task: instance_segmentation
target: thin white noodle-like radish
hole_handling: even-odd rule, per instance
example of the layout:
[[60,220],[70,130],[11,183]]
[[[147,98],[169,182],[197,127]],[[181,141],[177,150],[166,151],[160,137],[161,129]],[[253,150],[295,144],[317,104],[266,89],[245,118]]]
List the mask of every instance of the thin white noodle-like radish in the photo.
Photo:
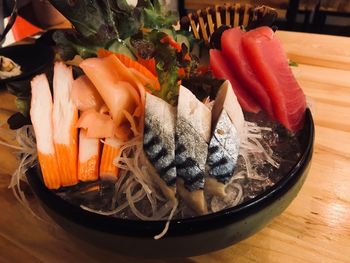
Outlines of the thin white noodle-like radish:
[[129,166],[129,170],[132,172],[135,177],[135,178],[142,186],[146,191],[147,195],[149,195],[153,192],[152,191],[145,181],[143,177],[144,177],[143,173],[139,169],[139,167],[135,167],[130,161],[130,159],[124,159],[125,163]]
[[[279,168],[279,163],[272,158],[269,153],[267,152],[259,141],[255,139],[252,139],[256,145],[260,148],[265,157],[267,162],[268,162],[273,166],[276,168]],[[268,152],[273,153],[271,152],[273,151],[269,148],[271,151]]]
[[153,214],[153,218],[157,220],[160,220],[166,217],[167,213],[168,215],[170,211],[171,211],[173,207],[173,202],[171,201],[169,201],[163,205],[154,213]]
[[244,174],[246,174],[246,171],[241,171],[239,172],[232,177],[232,181],[236,180],[243,179],[245,178]]
[[242,154],[243,160],[244,160],[247,171],[248,178],[253,172],[252,171],[252,170],[250,162],[248,158],[247,154]]
[[[157,191],[154,189],[158,187],[157,186],[150,178],[151,178],[151,172],[153,171],[148,170],[144,165],[140,164],[141,168],[140,170],[141,172],[149,177],[150,177],[148,181],[150,183],[150,187],[154,190],[152,190],[152,194],[156,200],[160,201],[161,202],[165,202],[169,200],[167,199],[163,196],[161,191]],[[142,157],[139,159],[144,161],[144,156],[139,156]],[[152,175],[155,176],[159,176],[157,175]],[[141,162],[142,164],[142,161]]]
[[126,192],[126,189],[130,187],[131,185],[136,183],[133,179],[132,177],[129,177],[121,187],[120,190],[120,195],[123,194],[127,193]]
[[141,175],[139,178],[142,176],[142,179],[146,184],[149,188],[151,190],[146,192],[148,200],[150,201],[151,206],[152,210],[152,214],[156,214],[155,213],[157,209],[157,201],[155,197],[154,199],[153,192],[154,194],[155,190],[151,188],[153,188],[152,181],[145,178],[145,175],[140,168],[140,165],[138,161],[141,155],[141,147],[139,147],[136,151],[134,161],[135,159],[135,167],[137,171],[138,172],[134,174],[137,175]]
[[43,222],[49,223],[43,219],[36,214],[31,208],[26,198],[25,194],[22,190],[20,186],[21,182],[27,182],[25,176],[24,176],[28,168],[33,166],[36,162],[37,156],[36,152],[36,148],[34,138],[34,134],[31,126],[25,126],[17,130],[16,135],[16,139],[19,145],[19,155],[21,156],[21,160],[18,167],[12,176],[8,188],[11,189],[15,197],[22,206],[34,216],[34,217]]
[[[115,193],[119,193],[119,190],[121,186],[122,182],[124,182],[125,179],[127,174],[127,171],[120,170],[122,171],[119,172],[119,176],[120,176],[115,185],[114,190],[115,188]],[[111,202],[111,209],[114,209],[116,205],[118,199],[118,195],[116,194],[114,194]]]
[[152,217],[149,217],[144,215],[136,208],[135,203],[134,203],[131,195],[130,188],[127,188],[126,191],[126,196],[128,203],[129,201],[130,208],[134,215],[138,217],[139,219],[147,221],[152,220]]
[[272,131],[272,128],[268,127],[263,127],[259,126],[255,123],[253,122],[245,121],[245,123],[249,128],[253,128],[254,130],[261,131],[263,130],[268,131]]
[[232,203],[231,206],[235,206],[237,205],[241,202],[243,195],[243,189],[241,185],[236,183],[232,184],[232,186],[234,186],[237,190],[238,191],[237,195],[235,199]]
[[135,173],[136,177],[141,181],[146,183],[147,187],[149,187],[150,191],[147,192],[150,194],[153,192],[151,188],[153,188],[153,182],[149,176],[148,174],[141,172],[143,171],[139,168],[143,165],[140,165],[139,160],[141,157],[142,148],[143,148],[142,144],[139,145],[139,147],[137,147],[133,161],[134,161],[134,166],[137,173]]
[[7,146],[5,147],[11,148],[15,150],[17,150],[22,151],[24,148],[18,146],[12,145],[8,143],[1,141],[0,140],[0,145]]
[[[125,202],[117,207],[116,209],[110,211],[106,211],[96,210],[88,207],[84,205],[81,205],[80,207],[85,210],[98,214],[107,216],[111,216],[117,214],[129,206],[129,204],[127,200],[126,202]],[[134,202],[138,202],[142,200],[145,196],[146,195],[144,191],[140,190],[134,194],[133,197]]]
[[27,155],[25,155],[20,162],[19,166],[13,175],[11,179],[11,180],[10,184],[8,188],[12,189],[13,192],[16,198],[23,206],[27,208],[27,204],[26,199],[20,187],[20,182],[23,177],[22,178],[22,173],[23,165],[25,161],[25,158],[27,158]]
[[121,152],[122,151],[127,148],[129,148],[139,143],[141,138],[142,137],[138,136],[132,139],[127,142],[121,142],[123,141],[118,142],[115,140],[111,140],[107,143],[106,141],[102,141],[102,143],[103,143],[116,148],[120,148]]
[[171,211],[164,228],[162,232],[159,234],[155,236],[154,237],[155,240],[159,240],[161,238],[167,233],[169,228],[170,222],[174,215],[178,206],[178,202],[176,201]]
[[149,195],[153,192],[152,191],[148,185],[145,182],[142,177],[143,177],[142,171],[141,173],[138,169],[138,168],[131,164],[130,159],[124,159],[125,163],[128,165],[129,169],[135,177],[135,180],[139,182],[145,190],[148,195]]
[[254,138],[261,139],[261,135],[257,134],[254,134],[252,133],[248,135],[247,134],[248,138]]
[[[223,198],[217,197],[219,196],[214,196],[211,201],[211,208],[213,212],[217,212],[221,210],[226,208],[235,206],[242,202],[243,200],[243,189],[241,185],[237,183],[232,183],[232,182],[226,187],[230,187],[236,190],[231,190],[229,191],[231,192],[226,194],[228,195]],[[233,196],[235,197],[231,198],[234,193],[236,194]]]
[[254,172],[254,170],[251,165],[251,163],[248,157],[248,154],[244,154],[240,155],[242,156],[245,162],[246,167],[247,171],[247,178],[257,180],[263,181],[267,179],[263,177],[258,175]]
[[[117,166],[116,167],[122,170],[128,170],[128,166],[127,165],[123,165],[123,164],[118,163],[113,165]],[[119,179],[118,180],[119,182]]]
[[[156,209],[155,210],[156,206],[156,200],[154,199],[149,195],[147,197],[151,205],[152,209],[152,216],[155,213]],[[128,193],[132,193],[132,189],[133,189],[131,186],[126,188],[126,193],[128,196]],[[153,220],[155,218],[153,217],[149,217],[149,220]],[[138,183],[134,182],[134,186],[135,185]],[[129,198],[128,201],[130,201]],[[138,215],[136,214],[135,214],[136,216]],[[147,196],[147,191],[146,194]]]

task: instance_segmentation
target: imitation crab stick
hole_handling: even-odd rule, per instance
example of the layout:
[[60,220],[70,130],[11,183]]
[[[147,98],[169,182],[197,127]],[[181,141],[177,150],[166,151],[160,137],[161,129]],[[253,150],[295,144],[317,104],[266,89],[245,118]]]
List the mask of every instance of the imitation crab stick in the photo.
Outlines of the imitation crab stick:
[[81,181],[96,181],[99,177],[99,172],[100,150],[100,140],[97,138],[88,138],[87,133],[84,129],[80,129],[79,136],[79,151],[78,174],[78,179]]
[[100,178],[104,180],[115,180],[118,178],[118,174],[119,170],[113,163],[115,158],[120,154],[120,151],[118,147],[112,146],[113,144],[113,140],[115,140],[111,138],[107,138],[105,141],[103,148],[100,165]]
[[77,184],[78,181],[77,176],[78,141],[78,130],[76,126],[78,119],[78,111],[71,98],[71,93],[73,78],[72,69],[64,64],[60,62],[55,64],[54,69],[53,87],[54,93],[53,116],[54,138],[54,142],[59,168],[59,172],[61,176],[61,180],[62,186],[69,186]]
[[43,74],[35,77],[31,82],[31,91],[32,95],[31,102],[31,108],[30,113],[31,119],[36,136],[39,164],[40,162],[41,169],[46,187],[50,189],[57,189],[61,186],[61,182],[59,174],[58,162],[57,161],[53,138],[53,131],[52,108],[53,110],[52,99],[49,84],[46,76]]

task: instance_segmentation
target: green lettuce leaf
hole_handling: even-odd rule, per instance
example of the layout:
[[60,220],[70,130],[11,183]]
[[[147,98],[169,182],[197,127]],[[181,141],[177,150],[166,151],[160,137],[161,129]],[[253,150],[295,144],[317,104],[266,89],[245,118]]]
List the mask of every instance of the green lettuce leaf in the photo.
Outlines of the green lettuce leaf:
[[76,31],[85,39],[87,39],[91,42],[102,45],[111,40],[118,37],[118,32],[114,22],[113,15],[110,5],[108,0],[76,0],[74,1],[50,0],[50,3],[58,9],[73,25]]
[[143,10],[142,15],[142,21],[143,27],[148,28],[155,29],[168,28],[172,28],[172,26],[176,24],[179,18],[178,13],[173,11],[166,10],[164,7],[165,5],[164,1],[154,0],[152,5],[149,0],[148,2],[149,2]]

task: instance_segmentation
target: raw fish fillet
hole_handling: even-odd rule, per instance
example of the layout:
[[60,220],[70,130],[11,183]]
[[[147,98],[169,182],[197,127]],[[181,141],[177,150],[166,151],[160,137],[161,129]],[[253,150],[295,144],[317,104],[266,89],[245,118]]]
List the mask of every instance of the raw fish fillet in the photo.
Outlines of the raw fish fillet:
[[206,162],[211,129],[211,111],[192,94],[189,90],[182,86],[181,85],[179,93],[178,109],[176,129],[176,144],[175,157],[177,173],[177,191],[187,205],[199,214],[203,214],[207,213],[207,206],[204,195],[205,171],[205,164]]
[[260,27],[244,34],[242,38],[242,44],[250,64],[260,81],[264,86],[271,100],[276,118],[288,129],[294,132],[298,131],[302,127],[306,106],[306,102],[304,94],[297,82],[288,64],[288,60],[286,55],[279,40],[274,33],[269,27]]
[[227,112],[239,135],[241,137],[244,132],[244,128],[245,122],[243,113],[242,109],[232,88],[231,84],[227,79],[222,85],[217,93],[212,111],[212,124],[214,128],[218,120],[223,109]]
[[162,99],[161,99],[148,93],[146,94],[145,109],[144,136],[143,144],[144,152],[152,170],[151,174],[154,180],[159,186],[166,197],[175,202],[176,200],[175,194],[176,190],[176,178],[175,155],[175,133],[176,109]]
[[244,119],[242,110],[228,80],[220,88],[217,95],[212,112],[213,122],[213,134],[209,144],[208,155],[206,167],[205,191],[212,194],[212,195],[224,197],[226,195],[225,190],[226,187],[230,182],[234,173],[239,153],[240,143],[240,136],[243,132],[244,124]]
[[242,38],[245,33],[238,27],[236,27],[225,31],[222,35],[221,40],[222,54],[227,60],[232,71],[234,71],[237,78],[241,85],[247,92],[251,96],[252,96],[267,113],[271,119],[274,119],[274,114],[270,98],[264,87],[260,82],[251,66],[248,61],[242,45]]
[[230,81],[232,85],[234,91],[242,108],[247,111],[256,113],[260,111],[261,107],[249,93],[242,85],[237,78],[237,75],[234,68],[231,67],[226,59],[220,50],[212,49],[210,51],[210,66],[215,77],[221,79],[225,79]]

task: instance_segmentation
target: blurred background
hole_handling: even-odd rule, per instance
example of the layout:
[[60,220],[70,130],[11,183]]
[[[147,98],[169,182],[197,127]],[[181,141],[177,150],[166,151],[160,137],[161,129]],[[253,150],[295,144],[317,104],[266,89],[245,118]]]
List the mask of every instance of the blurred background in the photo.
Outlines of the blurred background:
[[181,16],[189,12],[209,6],[218,5],[222,5],[225,3],[239,3],[244,4],[246,3],[259,6],[260,5],[267,5],[276,9],[278,13],[278,20],[277,25],[279,29],[294,31],[308,32],[337,35],[350,36],[350,0],[266,0],[261,0],[257,1],[249,0],[237,0],[233,1],[225,0],[178,0],[178,4]]
[[[173,10],[178,10],[181,17],[189,13],[209,6],[220,5],[227,3],[231,3],[251,4],[255,6],[267,5],[276,9],[278,14],[277,25],[279,29],[293,31],[350,36],[350,0],[258,0],[256,1],[250,0],[170,0],[165,0],[166,5]],[[2,34],[8,24],[13,25],[7,35],[6,39],[0,39],[1,46],[5,46],[46,29],[54,27],[62,27],[69,26],[65,20],[50,4],[48,0],[0,0],[0,33]],[[17,4],[17,9],[13,7]],[[14,21],[14,17],[18,18]]]

